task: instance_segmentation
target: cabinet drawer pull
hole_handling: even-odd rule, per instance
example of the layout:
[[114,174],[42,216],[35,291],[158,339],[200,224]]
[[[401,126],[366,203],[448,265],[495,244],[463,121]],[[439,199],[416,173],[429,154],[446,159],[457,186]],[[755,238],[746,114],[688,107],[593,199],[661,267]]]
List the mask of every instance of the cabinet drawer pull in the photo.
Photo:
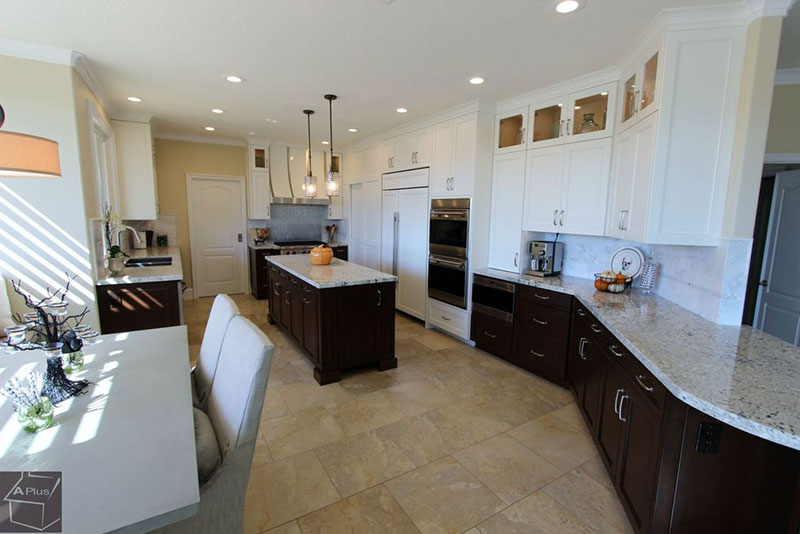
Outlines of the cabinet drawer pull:
[[280,297],[281,294],[279,289],[274,289],[274,294]]
[[548,300],[551,298],[548,296],[544,296],[537,293],[534,293],[534,296],[539,299],[542,300]]
[[563,220],[565,212],[565,210],[561,210],[560,213],[559,221],[559,225],[563,227]]
[[440,317],[446,321],[451,321],[451,318],[447,317],[448,316],[441,315]]
[[556,226],[558,226],[557,225],[558,209],[554,210],[553,219],[553,225]]
[[532,318],[533,322],[534,322],[541,325],[547,325],[548,323],[548,321],[542,321],[537,319],[537,318],[534,317]]
[[617,346],[612,344],[613,345],[609,345],[609,349],[612,353],[613,354],[618,357],[623,357],[624,355],[623,353],[617,350]]
[[591,330],[596,333],[600,333],[602,332],[602,328],[600,328],[596,323],[590,325]]
[[626,395],[623,395],[620,399],[618,416],[620,421],[623,422],[628,422],[626,421],[628,420],[623,417],[623,409],[624,401],[630,396]]
[[302,303],[307,305],[311,303],[311,300],[309,299],[303,299]]
[[532,349],[531,348],[529,352],[531,353],[531,354],[540,358],[544,358],[545,356],[545,354],[536,352]]
[[495,334],[493,334],[487,331],[485,331],[484,334],[488,337],[494,339],[498,336]]
[[582,360],[587,360],[587,358],[585,354],[585,346],[586,344],[589,340],[585,337],[581,337],[579,342],[579,346],[578,351],[579,355]]
[[380,307],[382,303],[382,292],[381,290],[377,290],[377,306]]
[[645,385],[646,384],[642,381],[645,377],[642,375],[636,375],[635,378],[637,382],[644,390],[648,392],[652,392],[654,391],[654,387]]
[[625,390],[621,388],[617,390],[615,398],[614,407],[614,413],[619,416],[619,408],[618,406],[620,395]]
[[579,308],[578,307],[576,311],[578,315],[583,317],[586,316],[586,312],[583,310]]

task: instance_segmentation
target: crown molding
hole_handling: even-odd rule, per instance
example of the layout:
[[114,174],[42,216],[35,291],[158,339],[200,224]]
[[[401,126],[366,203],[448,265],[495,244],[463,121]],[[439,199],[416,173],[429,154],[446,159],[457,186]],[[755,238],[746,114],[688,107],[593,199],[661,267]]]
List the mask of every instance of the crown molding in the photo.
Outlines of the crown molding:
[[73,66],[92,92],[97,98],[108,114],[112,115],[114,111],[109,98],[105,90],[100,82],[87,58],[80,52],[72,51],[71,62]]
[[232,146],[247,147],[247,142],[246,141],[239,139],[219,137],[208,137],[203,135],[179,133],[175,132],[159,131],[154,134],[155,139],[162,139],[189,142],[198,143],[214,144]]
[[0,55],[4,55],[27,59],[53,63],[68,66],[72,66],[73,54],[72,50],[63,48],[12,40],[4,38],[0,38]]
[[800,84],[800,68],[795,68],[791,69],[778,69],[776,72],[775,81],[775,85],[796,85]]
[[614,67],[607,68],[538,89],[501,101],[497,103],[497,111],[503,111],[528,105],[533,101],[539,100],[556,96],[590,87],[602,85],[618,81],[620,74],[619,68]]

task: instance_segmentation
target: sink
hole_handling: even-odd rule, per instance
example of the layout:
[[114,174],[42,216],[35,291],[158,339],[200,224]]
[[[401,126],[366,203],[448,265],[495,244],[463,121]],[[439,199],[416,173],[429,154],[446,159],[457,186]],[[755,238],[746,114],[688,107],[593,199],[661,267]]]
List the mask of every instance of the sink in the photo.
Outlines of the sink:
[[168,266],[172,265],[172,257],[137,257],[128,259],[125,263],[125,267],[141,267],[164,266]]

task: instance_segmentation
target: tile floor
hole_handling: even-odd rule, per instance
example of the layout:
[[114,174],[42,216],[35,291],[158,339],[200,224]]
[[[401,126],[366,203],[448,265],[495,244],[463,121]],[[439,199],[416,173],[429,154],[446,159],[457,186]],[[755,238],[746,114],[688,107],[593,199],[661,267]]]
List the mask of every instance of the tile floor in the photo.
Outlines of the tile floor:
[[[321,387],[312,378],[312,366],[289,338],[266,322],[267,302],[242,294],[234,297],[243,313],[265,331],[276,345],[246,500],[246,530],[247,534],[348,533],[447,533],[460,534],[595,532],[632,532],[570,392],[438,332],[426,329],[420,322],[398,313],[396,323],[398,369],[382,372],[372,369],[346,373],[341,382]],[[185,310],[192,358],[197,357],[211,303],[211,298],[186,302]]]

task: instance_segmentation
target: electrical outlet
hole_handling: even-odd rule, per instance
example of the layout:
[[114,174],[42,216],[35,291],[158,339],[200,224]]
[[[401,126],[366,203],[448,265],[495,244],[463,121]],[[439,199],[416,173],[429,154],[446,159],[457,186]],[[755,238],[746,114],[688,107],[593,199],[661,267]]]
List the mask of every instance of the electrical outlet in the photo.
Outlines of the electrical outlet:
[[696,451],[703,453],[714,454],[718,453],[722,430],[722,426],[717,423],[700,423],[699,426],[696,444]]

